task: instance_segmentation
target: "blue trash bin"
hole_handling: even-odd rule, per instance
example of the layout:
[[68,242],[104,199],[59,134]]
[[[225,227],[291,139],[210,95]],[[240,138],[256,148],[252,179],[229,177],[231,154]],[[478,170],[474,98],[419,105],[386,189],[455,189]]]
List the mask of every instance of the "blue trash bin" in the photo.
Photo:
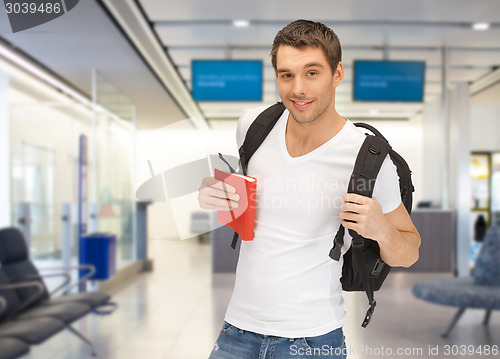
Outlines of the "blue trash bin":
[[[91,264],[95,266],[96,272],[89,280],[107,280],[115,274],[116,268],[116,235],[109,233],[93,233],[93,234],[82,236],[80,239],[80,250],[79,257],[81,265],[87,264]],[[84,276],[87,271],[81,269],[80,274],[80,278]]]

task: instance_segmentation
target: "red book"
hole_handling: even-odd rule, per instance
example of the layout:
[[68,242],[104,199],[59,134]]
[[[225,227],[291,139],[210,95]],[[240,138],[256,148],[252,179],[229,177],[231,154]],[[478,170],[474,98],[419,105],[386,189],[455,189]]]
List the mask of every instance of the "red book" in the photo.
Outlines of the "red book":
[[254,233],[256,190],[257,181],[255,178],[234,173],[229,173],[215,169],[215,179],[222,181],[232,186],[236,189],[236,193],[240,196],[238,203],[238,207],[228,211],[217,211],[217,223],[231,227],[244,241],[251,241],[254,237]]

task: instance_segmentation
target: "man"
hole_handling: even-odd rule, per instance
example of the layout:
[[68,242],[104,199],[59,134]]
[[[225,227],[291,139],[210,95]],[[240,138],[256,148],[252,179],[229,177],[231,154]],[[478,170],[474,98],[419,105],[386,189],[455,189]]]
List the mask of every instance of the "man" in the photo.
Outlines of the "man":
[[[322,357],[337,358],[345,357],[346,352],[342,329],[345,317],[340,279],[343,261],[331,261],[329,254],[335,234],[340,224],[378,242],[382,258],[388,265],[409,267],[417,260],[420,237],[401,201],[396,168],[387,156],[377,178],[373,199],[346,193],[354,162],[365,135],[349,121],[337,113],[335,106],[335,89],[342,82],[344,74],[339,40],[331,29],[322,24],[299,19],[283,28],[274,39],[271,57],[277,80],[279,93],[286,110],[249,162],[248,175],[257,177],[257,202],[254,241],[242,242],[234,290],[220,335],[209,359],[306,358]],[[226,193],[221,182],[205,177],[199,192],[200,206],[205,209],[228,210],[228,200],[233,207],[237,206],[239,197],[234,188],[226,184]],[[264,108],[257,108],[243,115],[238,122],[237,143],[241,146],[249,126]],[[342,253],[346,253],[352,239],[346,234]]]

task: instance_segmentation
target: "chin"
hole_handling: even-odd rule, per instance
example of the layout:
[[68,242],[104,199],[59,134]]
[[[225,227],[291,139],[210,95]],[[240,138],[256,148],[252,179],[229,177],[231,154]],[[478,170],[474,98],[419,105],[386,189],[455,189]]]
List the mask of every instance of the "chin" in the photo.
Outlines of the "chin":
[[294,108],[290,109],[292,110],[289,109],[289,111],[295,121],[299,123],[309,123],[314,122],[317,118],[316,114],[312,112],[312,109],[302,110],[298,110]]
[[295,116],[292,112],[292,117],[295,121],[296,122],[301,124],[305,124],[314,122],[317,118],[316,117],[312,117],[312,119],[310,116],[304,117],[306,116]]

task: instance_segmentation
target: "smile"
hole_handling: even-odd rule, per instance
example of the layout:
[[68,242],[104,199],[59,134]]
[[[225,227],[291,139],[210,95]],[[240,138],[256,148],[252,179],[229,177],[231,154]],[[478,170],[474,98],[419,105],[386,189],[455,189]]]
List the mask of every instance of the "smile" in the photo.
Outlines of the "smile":
[[311,105],[312,101],[297,101],[291,100],[295,108],[300,109],[305,109]]

